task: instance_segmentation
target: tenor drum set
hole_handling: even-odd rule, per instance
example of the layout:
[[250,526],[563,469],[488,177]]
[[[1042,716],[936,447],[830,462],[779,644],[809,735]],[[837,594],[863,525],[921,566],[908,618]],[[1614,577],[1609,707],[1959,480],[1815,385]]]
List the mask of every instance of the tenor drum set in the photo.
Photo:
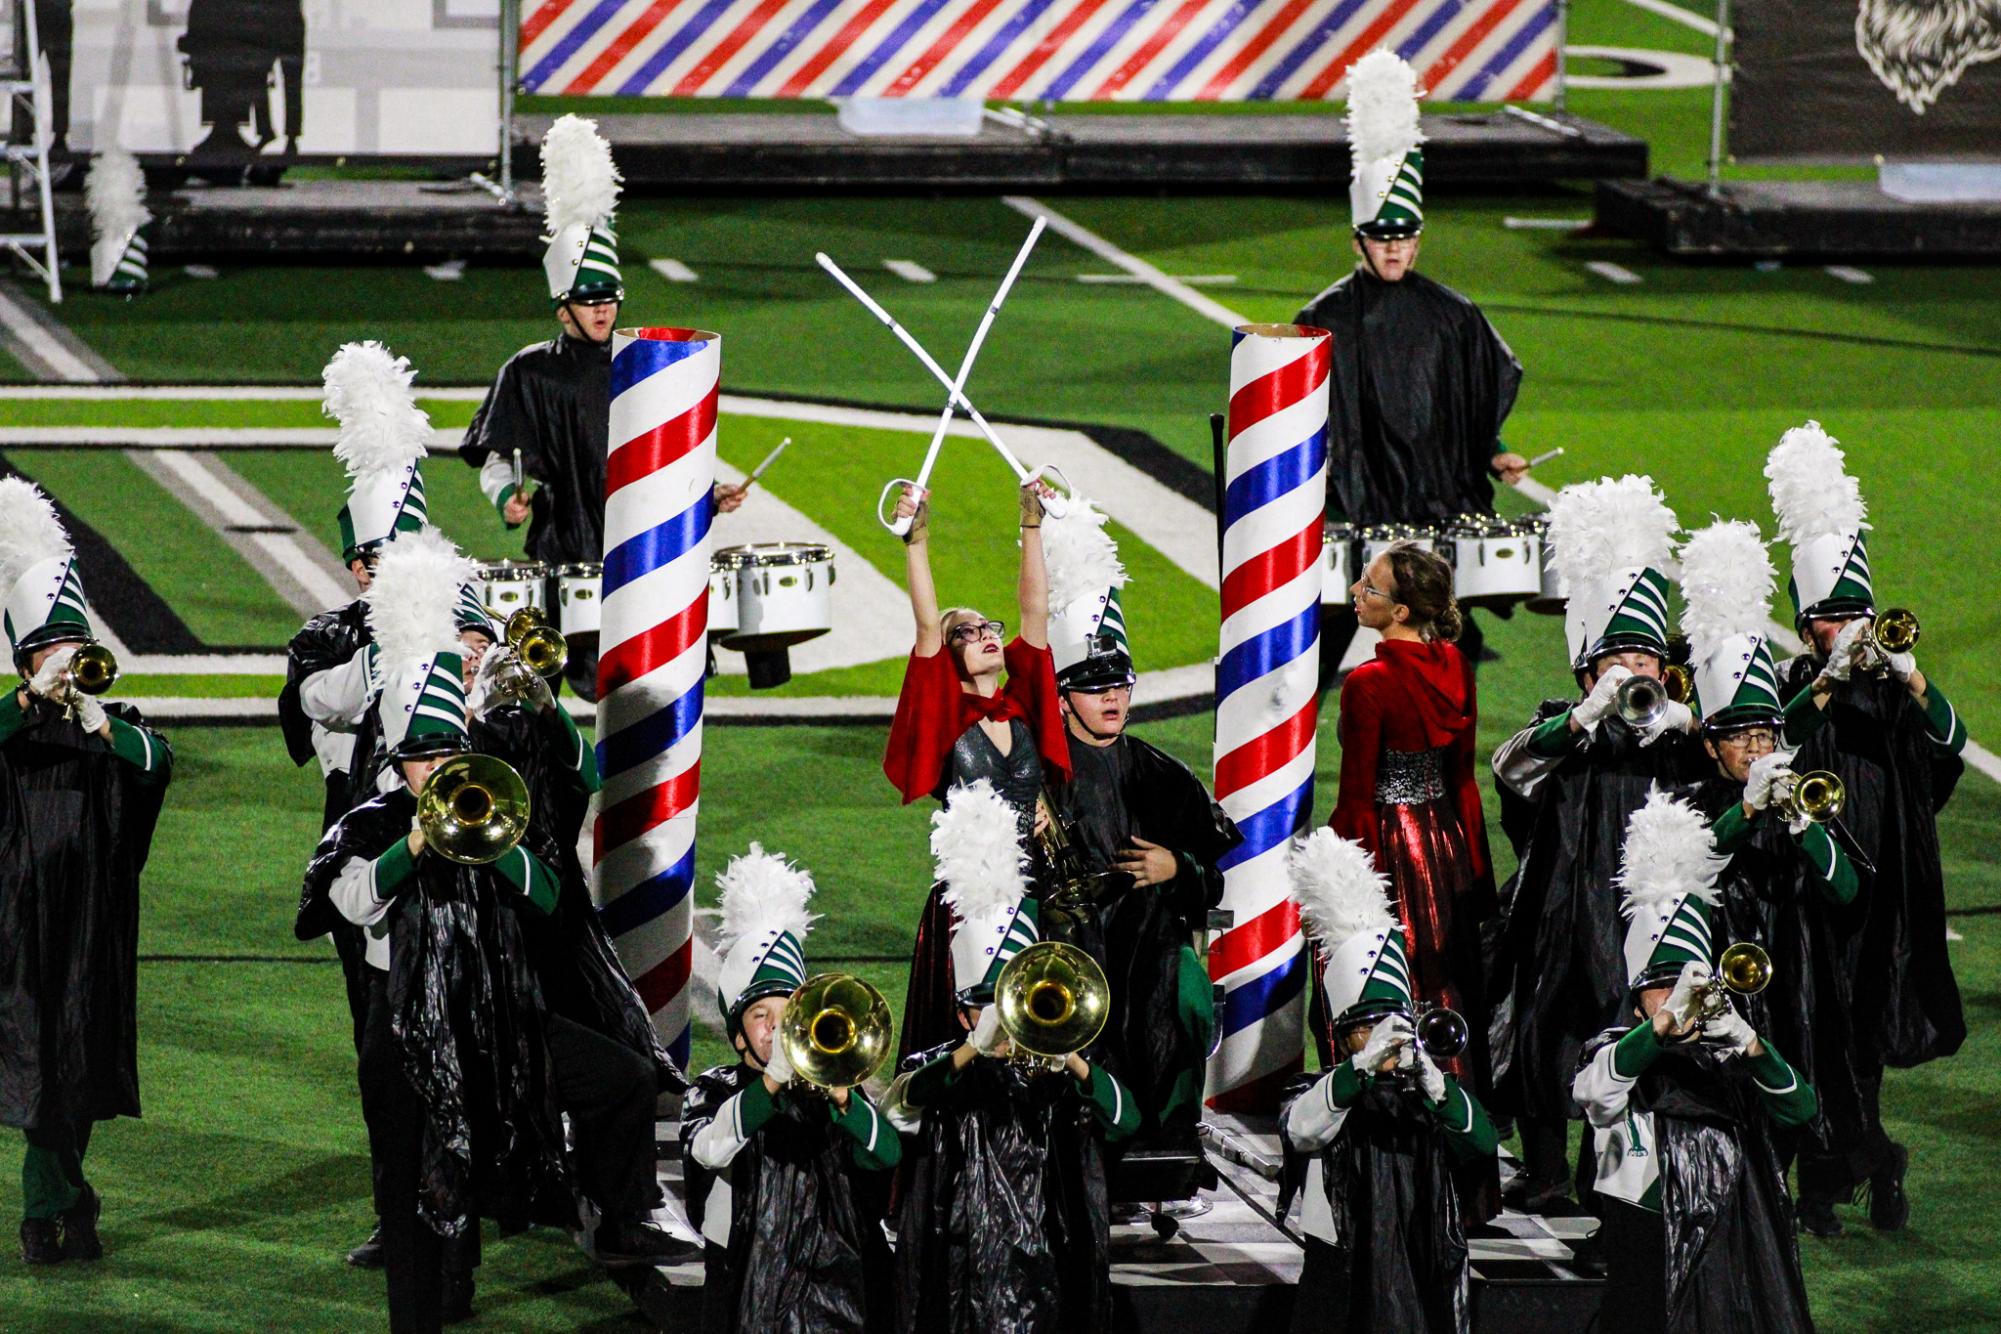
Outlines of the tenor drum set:
[[836,574],[831,548],[819,543],[769,542],[726,547],[712,554],[710,567],[708,633],[713,645],[744,654],[752,688],[764,689],[781,685],[790,679],[789,649],[832,630],[832,590]]
[[1454,567],[1455,600],[1470,607],[1501,607],[1523,602],[1531,611],[1560,615],[1564,608],[1548,558],[1545,515],[1538,514],[1510,520],[1491,515],[1467,514],[1441,524],[1358,525],[1329,522],[1323,534],[1323,605],[1352,605],[1352,584],[1371,561],[1398,542],[1409,542],[1441,555]]

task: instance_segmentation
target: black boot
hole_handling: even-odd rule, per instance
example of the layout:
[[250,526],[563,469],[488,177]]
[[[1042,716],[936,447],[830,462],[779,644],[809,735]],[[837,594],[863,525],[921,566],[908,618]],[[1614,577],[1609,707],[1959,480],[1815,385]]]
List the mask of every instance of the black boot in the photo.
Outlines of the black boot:
[[443,1275],[440,1302],[441,1319],[444,1324],[459,1324],[470,1320],[473,1315],[474,1281],[470,1272],[454,1272]]
[[62,1216],[62,1251],[65,1259],[79,1261],[94,1261],[102,1258],[103,1250],[97,1227],[103,1201],[94,1188],[85,1185],[78,1199]]
[[699,1255],[699,1245],[682,1240],[642,1216],[620,1221],[602,1220],[595,1233],[595,1248],[600,1261],[608,1265],[635,1264],[657,1265],[675,1263]]
[[368,1237],[364,1242],[347,1252],[345,1262],[350,1266],[367,1269],[379,1269],[383,1266],[381,1226],[379,1220]]
[[1831,1238],[1841,1236],[1845,1227],[1835,1214],[1831,1201],[1803,1196],[1799,1201],[1797,1215],[1799,1227],[1804,1231],[1821,1238]]
[[1880,1231],[1899,1231],[1907,1225],[1911,1205],[1903,1188],[1908,1165],[1908,1150],[1904,1145],[1892,1143],[1885,1163],[1872,1172],[1869,1181],[1869,1218],[1872,1225]]
[[48,1265],[60,1263],[64,1257],[61,1244],[59,1222],[55,1219],[24,1219],[20,1227],[21,1254],[24,1262],[31,1265]]

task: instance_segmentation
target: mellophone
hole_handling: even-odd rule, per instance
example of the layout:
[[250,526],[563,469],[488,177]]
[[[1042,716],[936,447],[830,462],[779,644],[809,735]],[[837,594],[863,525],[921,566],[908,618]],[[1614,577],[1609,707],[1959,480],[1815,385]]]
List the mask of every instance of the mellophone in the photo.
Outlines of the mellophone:
[[1548,556],[1545,515],[1538,514],[1512,520],[1491,516],[1466,514],[1445,523],[1366,525],[1328,523],[1323,536],[1323,605],[1350,605],[1354,581],[1373,559],[1395,543],[1409,541],[1444,557],[1455,568],[1455,600],[1467,606],[1495,606],[1524,601],[1531,611],[1560,614],[1565,606]]

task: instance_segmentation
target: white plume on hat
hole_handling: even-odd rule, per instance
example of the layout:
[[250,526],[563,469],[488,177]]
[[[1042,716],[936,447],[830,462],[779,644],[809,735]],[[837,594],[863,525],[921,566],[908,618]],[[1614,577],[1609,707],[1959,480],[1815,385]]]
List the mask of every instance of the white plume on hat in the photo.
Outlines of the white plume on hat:
[[817,916],[807,908],[816,888],[811,873],[779,854],[766,852],[758,842],[751,842],[747,852],[733,857],[716,878],[719,894],[718,949],[725,953],[739,941],[786,933],[803,940]]
[[153,218],[144,202],[145,184],[139,164],[130,152],[116,144],[99,151],[85,181],[85,194],[92,227],[91,280],[94,286],[104,286],[110,279],[135,232]]
[[1677,519],[1650,477],[1630,475],[1565,486],[1550,503],[1548,530],[1552,561],[1559,573],[1560,591],[1566,596],[1617,577],[1622,572],[1643,567],[1669,572]]
[[1719,649],[1728,638],[1765,636],[1776,575],[1771,558],[1755,524],[1745,521],[1719,521],[1691,535],[1680,549],[1681,585],[1686,601],[1681,621],[1695,659],[1700,661]]
[[1412,67],[1392,50],[1378,48],[1357,60],[1348,72],[1347,132],[1351,156],[1358,172],[1363,164],[1386,158],[1400,158],[1425,140],[1418,115],[1416,75]]
[[407,533],[384,548],[365,598],[368,623],[383,662],[396,665],[440,651],[458,649],[458,609],[462,586],[474,577],[476,564],[434,527]]
[[1764,470],[1778,523],[1779,537],[1796,546],[1820,536],[1854,534],[1866,529],[1866,507],[1857,480],[1845,471],[1845,454],[1816,420],[1788,430],[1770,453]]
[[1388,897],[1389,881],[1376,867],[1370,853],[1358,842],[1341,837],[1330,828],[1322,827],[1292,844],[1285,857],[1292,890],[1308,934],[1330,949],[1363,932],[1387,931],[1400,925]]
[[1117,544],[1106,530],[1107,516],[1085,497],[1072,497],[1063,516],[1046,515],[1041,530],[1049,582],[1049,607],[1064,608],[1086,596],[1102,597],[1108,589],[1126,586],[1129,576],[1119,557]]
[[1025,857],[1019,841],[1017,813],[985,778],[950,789],[944,807],[932,815],[930,842],[937,877],[945,886],[942,897],[962,920],[971,920],[994,909],[1013,906],[1023,897]]
[[600,226],[617,208],[622,178],[614,164],[610,145],[598,132],[597,121],[567,113],[553,123],[540,145],[545,215],[551,234],[575,225]]
[[4,595],[32,566],[52,558],[69,556],[73,546],[50,498],[33,483],[19,476],[0,477],[0,595]]
[[1722,897],[1717,881],[1730,858],[1717,855],[1709,823],[1700,810],[1653,785],[1644,804],[1629,817],[1619,870],[1613,882],[1625,894],[1620,910],[1629,920],[1648,910],[1659,911],[1686,894],[1714,907]]
[[393,356],[382,343],[372,340],[344,344],[323,369],[323,413],[339,421],[339,433],[334,452],[352,478],[371,473],[399,471],[426,455],[431,434],[429,416],[417,407],[412,386],[416,374],[406,357]]

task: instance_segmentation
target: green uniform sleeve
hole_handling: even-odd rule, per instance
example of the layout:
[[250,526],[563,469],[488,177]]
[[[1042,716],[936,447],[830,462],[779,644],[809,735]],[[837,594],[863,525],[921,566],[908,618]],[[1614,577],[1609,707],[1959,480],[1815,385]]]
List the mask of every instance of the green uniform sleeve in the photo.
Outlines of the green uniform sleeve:
[[1810,683],[1802,689],[1784,706],[1782,727],[1785,746],[1795,750],[1804,743],[1826,723],[1827,711],[1817,705],[1814,689]]
[[952,1067],[950,1050],[911,1073],[904,1087],[904,1100],[911,1108],[922,1109],[935,1105],[957,1081],[960,1073]]
[[1839,844],[1823,824],[1810,824],[1798,839],[1800,847],[1819,879],[1822,892],[1835,903],[1845,905],[1853,900],[1859,888],[1859,879],[1853,864]]
[[1109,1142],[1116,1142],[1137,1130],[1140,1118],[1137,1103],[1131,1094],[1115,1077],[1098,1065],[1093,1064],[1081,1090],[1091,1104],[1094,1115]]
[[852,1139],[851,1156],[855,1165],[865,1170],[888,1170],[897,1167],[901,1157],[901,1137],[879,1112],[860,1088],[851,1089],[846,1109],[837,1109],[829,1102],[830,1113],[835,1124]]
[[1427,1106],[1460,1153],[1465,1156],[1493,1156],[1498,1148],[1499,1136],[1488,1115],[1477,1099],[1468,1094],[1452,1076],[1446,1075],[1446,1096],[1438,1103],[1426,1102]]
[[1745,815],[1742,801],[1731,803],[1712,823],[1710,827],[1716,853],[1726,855],[1731,853],[1748,840],[1753,830],[1752,821]]
[[559,702],[553,709],[572,756],[571,763],[586,792],[597,793],[601,786],[601,777],[594,749],[586,743],[574,720]]
[[522,489],[511,482],[503,485],[495,498],[494,502],[497,514],[501,517],[505,526],[510,529],[520,526],[506,519],[505,510],[508,502]]
[[1769,1042],[1761,1034],[1762,1056],[1745,1058],[1764,1104],[1776,1122],[1783,1126],[1799,1126],[1811,1121],[1818,1108],[1817,1096],[1811,1085],[1800,1079],[1797,1073]]
[[373,866],[374,888],[376,899],[385,901],[404,891],[414,882],[416,874],[416,861],[407,837],[399,839],[375,860]]
[[0,700],[0,743],[4,743],[20,730],[26,723],[26,713],[21,704],[21,691],[17,688],[6,691],[4,700]]
[[1955,755],[1963,751],[1968,739],[1967,731],[1945,694],[1927,677],[1924,710],[1928,730],[1933,740]]
[[1350,1108],[1359,1100],[1365,1088],[1365,1082],[1350,1060],[1344,1059],[1337,1064],[1328,1076],[1328,1088],[1327,1095],[1330,1106],[1336,1109]]
[[544,915],[552,912],[557,902],[558,882],[554,873],[533,853],[525,847],[518,845],[493,863],[494,868]]
[[107,720],[111,734],[110,744],[115,755],[139,769],[151,779],[164,784],[171,776],[172,752],[164,738],[147,728],[137,726],[115,716],[108,716]]
[[1613,1058],[1614,1072],[1622,1079],[1630,1081],[1638,1078],[1658,1059],[1663,1049],[1660,1039],[1656,1036],[1651,1022],[1641,1022],[1617,1041]]
[[766,1088],[761,1072],[754,1072],[754,1077],[737,1096],[738,1100],[739,1127],[743,1139],[747,1140],[776,1114],[777,1108],[774,1097]]
[[1546,758],[1564,755],[1573,747],[1580,733],[1574,733],[1569,729],[1570,711],[1566,711],[1541,723],[1535,728],[1528,742],[1528,749],[1533,753]]

